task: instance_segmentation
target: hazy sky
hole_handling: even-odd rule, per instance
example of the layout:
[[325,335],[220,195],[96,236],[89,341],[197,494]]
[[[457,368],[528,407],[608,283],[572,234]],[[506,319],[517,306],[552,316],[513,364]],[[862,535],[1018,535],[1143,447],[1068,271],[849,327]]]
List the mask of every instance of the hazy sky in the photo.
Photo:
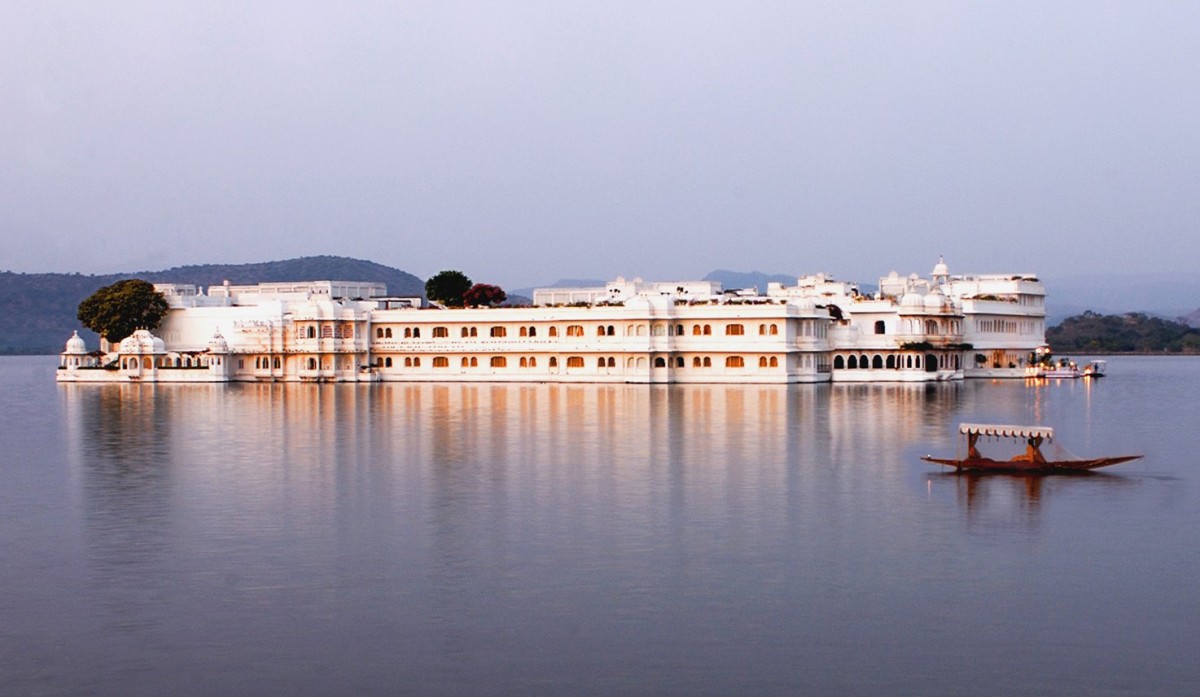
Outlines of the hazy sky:
[[507,287],[583,277],[697,278],[716,268],[798,274],[822,271],[868,283],[891,270],[927,273],[942,253],[954,272],[1036,272],[1045,277],[1097,271],[1183,271],[1197,269],[1200,233],[1200,2],[580,2],[288,2],[0,0],[0,270],[112,272],[211,262],[243,263],[328,253],[370,259],[426,277],[446,267]]

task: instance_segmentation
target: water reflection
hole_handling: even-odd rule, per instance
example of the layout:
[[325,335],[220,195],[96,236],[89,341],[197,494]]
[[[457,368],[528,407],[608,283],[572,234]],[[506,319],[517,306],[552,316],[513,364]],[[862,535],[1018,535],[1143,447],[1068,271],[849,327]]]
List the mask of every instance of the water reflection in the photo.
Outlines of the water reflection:
[[1136,480],[1120,475],[1091,471],[1070,472],[1051,475],[1013,472],[954,472],[948,471],[926,475],[926,482],[931,493],[952,490],[954,498],[972,525],[987,523],[1016,530],[1039,526],[1044,507],[1052,504],[1055,496],[1072,497],[1085,496],[1107,488],[1135,486]]

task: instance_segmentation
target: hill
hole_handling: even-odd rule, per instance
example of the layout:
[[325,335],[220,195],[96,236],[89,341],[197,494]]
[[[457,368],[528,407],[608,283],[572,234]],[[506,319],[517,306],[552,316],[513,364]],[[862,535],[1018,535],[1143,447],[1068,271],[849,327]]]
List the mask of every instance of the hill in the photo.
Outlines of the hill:
[[1069,318],[1046,331],[1047,342],[1055,353],[1179,353],[1200,354],[1200,330],[1183,323],[1150,316],[1143,313],[1129,313],[1122,315],[1103,315],[1089,311]]
[[[316,256],[288,260],[245,264],[188,265],[164,270],[99,275],[65,274],[52,273],[40,274],[0,272],[0,326],[5,327],[0,343],[0,354],[58,354],[72,330],[80,327],[76,315],[78,304],[97,289],[125,278],[140,278],[153,282],[187,283],[205,286],[220,284],[226,279],[235,284],[317,280],[337,280],[370,281],[386,283],[389,294],[415,296],[424,294],[424,282],[412,274],[368,261],[332,256]],[[90,345],[96,345],[97,337],[89,332],[81,332]]]

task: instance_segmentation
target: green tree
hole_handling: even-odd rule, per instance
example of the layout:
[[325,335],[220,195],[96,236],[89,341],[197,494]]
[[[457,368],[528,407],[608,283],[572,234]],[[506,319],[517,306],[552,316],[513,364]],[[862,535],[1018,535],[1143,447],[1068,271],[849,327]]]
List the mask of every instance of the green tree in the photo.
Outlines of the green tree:
[[463,296],[463,304],[470,306],[494,306],[505,301],[507,298],[505,291],[498,286],[487,284],[475,284],[469,288]]
[[425,288],[426,296],[429,300],[453,307],[461,307],[464,303],[463,296],[472,286],[472,282],[469,277],[457,270],[444,270],[433,276],[426,281]]
[[76,316],[85,327],[94,331],[110,342],[118,342],[140,329],[152,330],[158,327],[168,310],[168,304],[163,295],[155,290],[152,283],[140,279],[126,279],[101,288],[80,303]]

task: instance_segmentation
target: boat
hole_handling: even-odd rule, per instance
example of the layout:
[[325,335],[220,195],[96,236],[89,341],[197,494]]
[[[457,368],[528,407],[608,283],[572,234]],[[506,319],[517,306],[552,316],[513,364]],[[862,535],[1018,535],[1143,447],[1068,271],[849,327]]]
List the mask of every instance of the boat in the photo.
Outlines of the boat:
[[1102,360],[1092,360],[1085,365],[1082,372],[1082,377],[1089,378],[1094,378],[1103,377],[1106,372],[1106,361]]
[[[1076,457],[1064,452],[1064,456],[1049,460],[1040,450],[1044,443],[1053,443],[1055,430],[1051,427],[962,423],[958,429],[962,442],[966,447],[966,457],[942,458],[926,455],[921,460],[954,468],[958,471],[970,471],[1022,473],[1061,473],[1085,471],[1139,459],[1142,455],[1125,455],[1086,459]],[[1025,452],[1008,459],[994,459],[980,453],[977,446],[981,438],[1019,443],[1024,442]]]
[[1103,377],[1106,372],[1106,362],[1102,360],[1094,360],[1087,363],[1082,367],[1073,360],[1067,358],[1063,358],[1055,362],[1036,366],[1027,372],[1030,377],[1047,379],[1054,378],[1064,378],[1069,379]]

